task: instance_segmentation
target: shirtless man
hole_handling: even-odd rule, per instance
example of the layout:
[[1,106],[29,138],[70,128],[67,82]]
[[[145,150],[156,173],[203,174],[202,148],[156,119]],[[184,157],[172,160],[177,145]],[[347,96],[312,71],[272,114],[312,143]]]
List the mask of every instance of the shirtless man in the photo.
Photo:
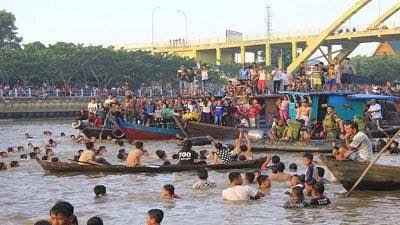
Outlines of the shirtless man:
[[[244,129],[240,128],[239,138],[235,140],[235,146],[234,153],[235,153],[239,156],[237,157],[244,156],[246,160],[252,160],[253,158],[253,156],[251,152],[251,142],[249,137],[247,134],[243,134],[243,130]],[[242,142],[243,136],[244,136],[246,140],[246,144],[242,144]]]
[[143,165],[141,162],[141,158],[144,154],[144,156],[148,156],[149,155],[147,151],[143,149],[143,142],[139,141],[138,140],[135,144],[135,146],[136,148],[129,153],[127,159],[127,167],[142,167]]
[[272,174],[269,176],[270,180],[275,181],[282,182],[286,182],[290,180],[290,174],[284,172],[285,167],[284,163],[280,162],[279,161],[276,165],[276,170],[277,168],[278,173],[274,174]]
[[86,150],[83,151],[80,156],[79,159],[80,164],[85,165],[93,164],[100,165],[102,164],[97,163],[95,159],[95,150],[94,143],[92,142],[87,142],[86,145]]
[[308,127],[311,115],[312,108],[309,106],[308,102],[307,102],[303,100],[301,107],[299,109],[297,116],[298,119],[303,119],[305,122],[305,126]]

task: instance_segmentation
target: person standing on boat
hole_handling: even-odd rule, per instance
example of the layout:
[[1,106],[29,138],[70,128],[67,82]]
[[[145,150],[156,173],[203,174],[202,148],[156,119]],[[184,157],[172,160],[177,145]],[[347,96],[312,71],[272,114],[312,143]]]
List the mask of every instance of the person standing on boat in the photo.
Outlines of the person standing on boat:
[[[372,144],[370,140],[366,134],[358,130],[358,124],[354,122],[352,122],[345,126],[346,133],[345,137],[346,145],[347,149],[353,151],[353,152],[357,152],[362,160],[368,161],[372,158],[373,152],[372,148]],[[351,142],[350,143],[349,137],[352,137],[350,136],[354,136]]]
[[341,73],[340,68],[341,68],[339,60],[336,56],[333,61],[334,68],[334,72],[336,76],[336,89],[340,89],[341,87]]
[[273,89],[275,94],[279,92],[281,88],[282,72],[279,68],[278,66],[275,66],[274,70],[272,70],[271,75],[273,79]]
[[333,106],[328,106],[327,109],[327,113],[323,121],[323,127],[324,133],[325,133],[328,140],[335,140],[337,137],[337,130],[340,128],[343,132],[343,126],[342,121],[337,115],[335,111]]
[[379,130],[380,126],[380,123],[382,119],[382,115],[380,103],[379,105],[375,99],[372,99],[371,102],[371,104],[367,112],[370,116],[374,123],[375,124],[379,127],[377,127]]
[[96,101],[95,98],[92,98],[89,104],[88,105],[88,111],[89,113],[93,113],[96,114],[98,109],[98,106]]
[[349,58],[345,58],[344,62],[345,63],[340,66],[340,69],[342,77],[342,83],[345,89],[349,90],[352,89],[352,78],[356,73],[355,69],[354,68],[350,63],[350,59]]
[[301,107],[299,109],[297,116],[298,119],[303,119],[305,123],[305,126],[308,128],[311,115],[312,108],[309,106],[308,102],[304,99],[302,102]]

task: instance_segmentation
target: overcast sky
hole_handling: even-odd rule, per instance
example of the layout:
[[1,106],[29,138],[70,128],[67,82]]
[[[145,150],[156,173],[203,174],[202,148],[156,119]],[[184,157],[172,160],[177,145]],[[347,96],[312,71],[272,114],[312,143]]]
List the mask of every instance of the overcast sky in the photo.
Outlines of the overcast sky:
[[[188,39],[223,36],[227,28],[247,34],[265,33],[265,7],[267,2],[271,5],[273,14],[272,25],[273,31],[285,32],[291,30],[322,28],[327,26],[348,8],[356,2],[355,0],[253,0],[244,1],[224,0],[145,0],[40,0],[0,0],[0,7],[15,14],[19,34],[24,38],[24,43],[39,41],[46,44],[53,43],[60,41],[89,44],[116,45],[125,43],[146,42],[151,42],[151,28],[152,8],[161,7],[154,13],[154,37],[156,41],[168,41],[169,39],[185,37],[185,27],[184,16],[176,11],[180,9],[186,13],[188,20]],[[370,4],[354,16],[346,25],[353,26],[371,23],[379,15],[379,4],[382,13],[399,0],[373,0]],[[400,22],[400,13],[396,13],[387,23]]]

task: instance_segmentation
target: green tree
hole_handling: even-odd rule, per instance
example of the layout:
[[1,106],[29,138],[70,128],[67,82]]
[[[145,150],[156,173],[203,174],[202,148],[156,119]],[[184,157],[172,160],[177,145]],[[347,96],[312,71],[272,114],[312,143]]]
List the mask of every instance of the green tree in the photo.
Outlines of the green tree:
[[22,41],[22,37],[17,37],[17,28],[15,25],[15,16],[11,13],[4,10],[0,10],[0,49],[7,48],[14,49],[18,49],[22,46],[20,46],[20,42]]

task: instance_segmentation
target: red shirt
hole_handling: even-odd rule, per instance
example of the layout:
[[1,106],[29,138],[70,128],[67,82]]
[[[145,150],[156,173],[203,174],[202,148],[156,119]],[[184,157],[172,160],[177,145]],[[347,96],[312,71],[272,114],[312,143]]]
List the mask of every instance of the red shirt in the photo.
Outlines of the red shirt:
[[96,127],[100,127],[104,125],[104,122],[101,117],[96,117],[95,122],[94,120],[94,124]]

